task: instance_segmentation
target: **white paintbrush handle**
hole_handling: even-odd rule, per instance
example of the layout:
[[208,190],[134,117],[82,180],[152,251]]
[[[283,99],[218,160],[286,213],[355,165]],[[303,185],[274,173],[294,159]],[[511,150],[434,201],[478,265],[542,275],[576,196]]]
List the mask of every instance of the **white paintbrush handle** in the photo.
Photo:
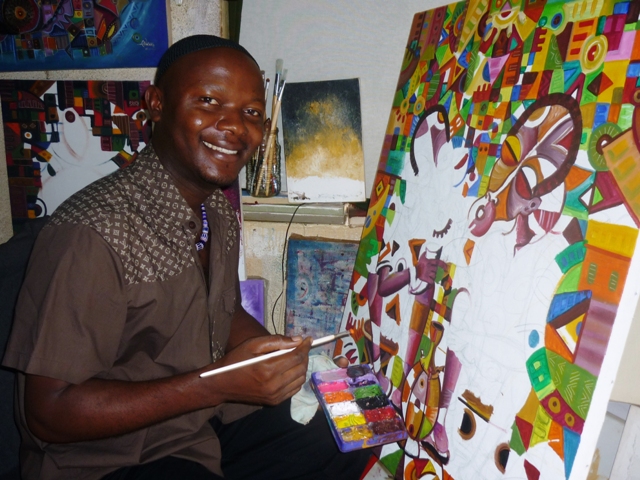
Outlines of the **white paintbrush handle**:
[[[293,351],[296,348],[291,348],[287,349],[279,350],[273,352],[252,358],[229,365],[208,371],[200,374],[200,378],[204,378],[210,376],[222,373],[273,358]],[[331,335],[319,338],[313,341],[311,345],[312,348],[318,346],[331,342],[348,334],[350,332],[342,332],[335,335]]]

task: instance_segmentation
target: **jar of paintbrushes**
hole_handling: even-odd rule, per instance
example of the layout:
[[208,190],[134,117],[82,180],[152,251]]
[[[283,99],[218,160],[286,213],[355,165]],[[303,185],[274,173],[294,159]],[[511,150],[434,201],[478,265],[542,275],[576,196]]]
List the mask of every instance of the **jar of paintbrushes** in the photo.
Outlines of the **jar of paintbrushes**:
[[[278,195],[281,190],[281,147],[278,137],[278,128],[271,132],[271,118],[265,124],[265,132],[262,143],[256,151],[249,162],[246,167],[246,188],[250,195],[257,197],[266,197]],[[271,144],[269,140],[271,137]]]
[[[281,189],[281,148],[278,138],[278,130],[277,125],[286,78],[287,69],[283,70],[283,59],[278,59],[276,63],[276,74],[273,89],[271,116],[265,123],[265,132],[261,146],[256,151],[246,167],[246,187],[251,196],[266,197],[278,195]],[[265,102],[267,102],[270,81],[268,77],[264,82],[265,88]]]

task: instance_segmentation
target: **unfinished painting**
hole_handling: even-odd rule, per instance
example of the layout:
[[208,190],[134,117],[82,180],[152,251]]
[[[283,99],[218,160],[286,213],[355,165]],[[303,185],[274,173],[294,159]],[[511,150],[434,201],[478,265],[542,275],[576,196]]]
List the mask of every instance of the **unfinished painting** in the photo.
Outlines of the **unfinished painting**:
[[[334,240],[309,239],[293,235],[289,240],[287,250],[286,323],[286,334],[308,336],[315,338],[337,333],[349,289],[349,284],[358,246],[358,242]],[[330,357],[333,352],[334,344],[314,348],[313,353],[324,353]]]
[[68,69],[138,67],[146,66],[155,67],[168,45],[168,32],[165,0],[0,0],[0,71],[22,71]]
[[362,143],[359,79],[340,80],[297,83],[287,84],[282,101],[282,120],[288,197],[291,202],[348,202],[365,201],[364,158]]
[[383,446],[380,460],[397,479],[586,479],[638,294],[639,266],[636,251],[640,213],[640,1],[471,0],[416,14],[411,27],[341,327],[354,330],[354,338],[337,344],[336,354],[346,356],[351,363],[370,362],[391,401],[404,418],[409,435],[407,442]]
[[70,195],[103,176],[131,163],[148,140],[148,126],[143,95],[150,82],[65,81],[0,80],[0,86],[6,157],[12,218],[15,223],[50,214]]

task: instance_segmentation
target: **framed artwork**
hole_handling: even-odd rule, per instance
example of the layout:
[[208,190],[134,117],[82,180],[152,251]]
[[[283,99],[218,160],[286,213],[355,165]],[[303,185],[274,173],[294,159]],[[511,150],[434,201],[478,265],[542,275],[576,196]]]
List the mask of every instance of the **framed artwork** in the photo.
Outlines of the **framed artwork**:
[[69,81],[0,80],[0,92],[12,218],[14,223],[50,214],[68,197],[90,183],[132,162],[149,139],[144,100],[144,93],[151,82]]
[[168,26],[165,0],[125,0],[116,2],[111,0],[0,0],[0,71],[24,71],[70,69],[138,67],[155,67],[161,56],[168,47]]
[[342,321],[341,329],[354,329],[353,338],[337,344],[335,353],[347,356],[351,363],[370,362],[393,405],[401,413],[410,436],[406,443],[383,446],[380,460],[396,478],[485,479],[579,479],[587,476],[638,295],[639,262],[636,251],[640,209],[640,1],[537,1],[469,0],[416,14],[410,31]]
[[364,171],[364,159],[362,140],[359,79],[354,79],[294,83],[287,84],[282,101],[282,120],[288,197],[291,202],[356,202],[365,200]]
[[[316,338],[338,333],[343,310],[349,289],[349,280],[353,269],[358,243],[350,241],[311,239],[292,235],[288,240],[286,271],[287,276],[286,295],[285,334],[289,336],[294,335],[309,336]],[[321,353],[331,356],[335,345],[330,344],[314,348],[312,352],[316,354]]]

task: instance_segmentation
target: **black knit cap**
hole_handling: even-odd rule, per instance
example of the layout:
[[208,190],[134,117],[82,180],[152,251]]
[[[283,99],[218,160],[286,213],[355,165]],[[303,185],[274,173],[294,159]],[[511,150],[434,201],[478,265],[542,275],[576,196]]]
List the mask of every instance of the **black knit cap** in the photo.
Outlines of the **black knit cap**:
[[216,36],[200,34],[187,37],[182,39],[170,46],[161,58],[158,64],[155,76],[154,83],[156,85],[172,64],[184,55],[206,49],[223,47],[232,48],[241,51],[257,63],[251,54],[243,47],[234,41]]

